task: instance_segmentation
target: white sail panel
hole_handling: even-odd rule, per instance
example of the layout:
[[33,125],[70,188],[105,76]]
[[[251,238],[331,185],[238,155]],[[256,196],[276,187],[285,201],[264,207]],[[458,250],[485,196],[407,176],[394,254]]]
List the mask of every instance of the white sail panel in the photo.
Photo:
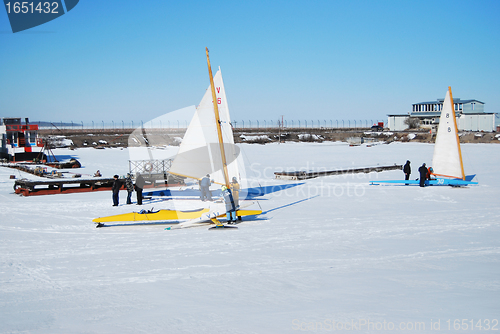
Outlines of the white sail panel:
[[[222,184],[226,184],[224,176],[221,153],[217,131],[214,107],[212,101],[211,87],[209,86],[192,119],[183,139],[177,155],[172,164],[170,171],[171,173],[197,179],[203,178],[206,174],[210,174],[211,179],[216,183]],[[239,179],[239,173],[236,161],[239,154],[239,148],[234,145],[233,133],[231,127],[226,96],[221,74],[219,70],[214,77],[214,84],[216,91],[216,95],[221,123],[224,147],[228,169],[229,179],[235,176]]]
[[224,145],[229,181],[234,177],[236,177],[240,183],[241,177],[239,167],[241,159],[237,159],[240,154],[240,150],[234,143],[234,139],[226,94],[221,72],[220,67],[214,77],[214,84],[218,106],[219,115]]
[[460,149],[460,145],[457,132],[456,119],[453,104],[451,88],[449,88],[445,98],[440,118],[435,144],[432,167],[433,169],[433,173],[437,175],[465,179],[463,172],[463,168]]

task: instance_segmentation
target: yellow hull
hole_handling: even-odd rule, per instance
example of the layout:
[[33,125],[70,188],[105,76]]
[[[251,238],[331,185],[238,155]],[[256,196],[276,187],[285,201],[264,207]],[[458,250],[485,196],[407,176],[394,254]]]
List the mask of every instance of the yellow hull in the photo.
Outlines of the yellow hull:
[[201,209],[193,211],[166,210],[160,210],[156,212],[143,214],[136,212],[97,218],[94,219],[93,222],[100,223],[108,222],[131,221],[142,221],[165,220],[180,220],[193,219],[201,217],[201,215],[209,212],[209,209]]
[[236,213],[237,216],[244,216],[257,215],[262,214],[262,210],[237,210]]
[[[96,223],[117,222],[144,221],[155,221],[178,220],[189,220],[199,218],[204,214],[209,213],[209,209],[206,208],[193,211],[165,210],[161,210],[151,213],[142,213],[134,212],[123,214],[96,218],[92,221]],[[242,216],[257,215],[263,212],[260,210],[237,210],[237,216]],[[218,217],[224,217],[226,213],[216,216]]]

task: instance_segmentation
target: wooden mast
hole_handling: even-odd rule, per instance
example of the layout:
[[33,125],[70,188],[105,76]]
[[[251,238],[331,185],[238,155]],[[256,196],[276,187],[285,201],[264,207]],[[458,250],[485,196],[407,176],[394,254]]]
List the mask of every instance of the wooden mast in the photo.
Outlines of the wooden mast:
[[228,189],[230,189],[229,175],[228,174],[226,158],[223,140],[222,133],[221,125],[218,108],[216,95],[213,78],[209,57],[209,52],[206,46],[206,54],[210,81],[212,96],[213,103],[215,115],[217,132],[221,154],[225,184]]
[[459,156],[461,169],[462,177],[463,180],[465,180],[465,175],[462,158],[460,143],[460,140],[458,134],[458,129],[456,120],[455,107],[454,101],[452,95],[451,86],[448,87],[449,91],[452,108],[452,117],[454,124],[455,128],[456,138]]

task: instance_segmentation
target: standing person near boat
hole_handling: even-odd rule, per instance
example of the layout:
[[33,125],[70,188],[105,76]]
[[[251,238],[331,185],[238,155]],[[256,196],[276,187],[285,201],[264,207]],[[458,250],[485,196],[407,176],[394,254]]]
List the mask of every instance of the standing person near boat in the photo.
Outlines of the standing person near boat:
[[420,187],[424,187],[425,185],[425,181],[427,178],[428,170],[425,163],[423,163],[423,164],[418,170],[420,174]]
[[142,200],[143,196],[142,195],[143,189],[145,185],[145,181],[141,174],[138,171],[136,174],[136,180],[135,187],[137,199],[137,205],[142,205]]
[[239,198],[240,186],[238,182],[236,177],[233,177],[231,182],[230,184],[235,206],[237,209],[239,206]]
[[127,191],[127,204],[132,204],[131,197],[134,190],[134,186],[130,173],[127,173],[127,176],[125,182],[126,187]]
[[[235,206],[235,209],[238,209],[239,205],[239,198],[240,186],[238,182],[236,177],[233,177],[231,182],[230,184],[233,197]],[[241,220],[241,216],[237,216],[237,220]]]
[[433,176],[433,172],[434,172],[432,167],[429,167],[428,170],[428,174],[427,172],[426,179],[429,180],[433,180],[436,179],[431,176]]
[[405,176],[405,180],[409,180],[409,179],[411,172],[410,162],[408,159],[406,163],[403,168],[403,169]]
[[209,200],[207,201],[212,201],[211,193],[209,188],[210,188],[211,183],[210,176],[209,174],[206,174],[206,176],[202,178],[199,184],[201,193],[200,197],[202,201]]
[[231,224],[236,222],[236,208],[233,196],[230,189],[229,190],[226,186],[222,186],[222,195],[224,199],[226,211],[226,215],[227,221],[230,225]]
[[113,206],[118,206],[119,202],[119,191],[122,185],[122,183],[119,179],[119,177],[118,175],[114,175],[114,179],[112,187],[112,194],[113,202]]

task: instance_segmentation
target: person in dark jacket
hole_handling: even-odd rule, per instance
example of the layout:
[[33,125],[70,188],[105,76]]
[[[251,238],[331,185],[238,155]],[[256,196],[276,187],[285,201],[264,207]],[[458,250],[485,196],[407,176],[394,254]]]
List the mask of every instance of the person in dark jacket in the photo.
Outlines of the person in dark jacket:
[[127,176],[125,182],[126,187],[127,191],[127,204],[132,204],[131,197],[134,190],[134,186],[130,173],[127,173]]
[[145,181],[141,174],[138,171],[136,174],[136,180],[135,187],[137,199],[137,205],[142,205],[142,201],[143,197],[142,195],[143,189],[145,185]]
[[112,187],[112,194],[113,202],[113,206],[118,206],[119,202],[119,191],[122,185],[122,183],[119,179],[119,177],[118,175],[114,175],[114,179]]
[[408,159],[406,163],[403,168],[403,169],[405,176],[405,180],[409,180],[409,179],[411,172],[410,162]]
[[222,195],[224,199],[226,211],[227,223],[231,224],[236,222],[236,207],[235,205],[233,196],[230,189],[229,190],[226,186],[222,186]]
[[428,170],[425,163],[423,163],[423,164],[418,170],[420,174],[420,187],[424,187],[425,185],[425,181],[427,178]]

